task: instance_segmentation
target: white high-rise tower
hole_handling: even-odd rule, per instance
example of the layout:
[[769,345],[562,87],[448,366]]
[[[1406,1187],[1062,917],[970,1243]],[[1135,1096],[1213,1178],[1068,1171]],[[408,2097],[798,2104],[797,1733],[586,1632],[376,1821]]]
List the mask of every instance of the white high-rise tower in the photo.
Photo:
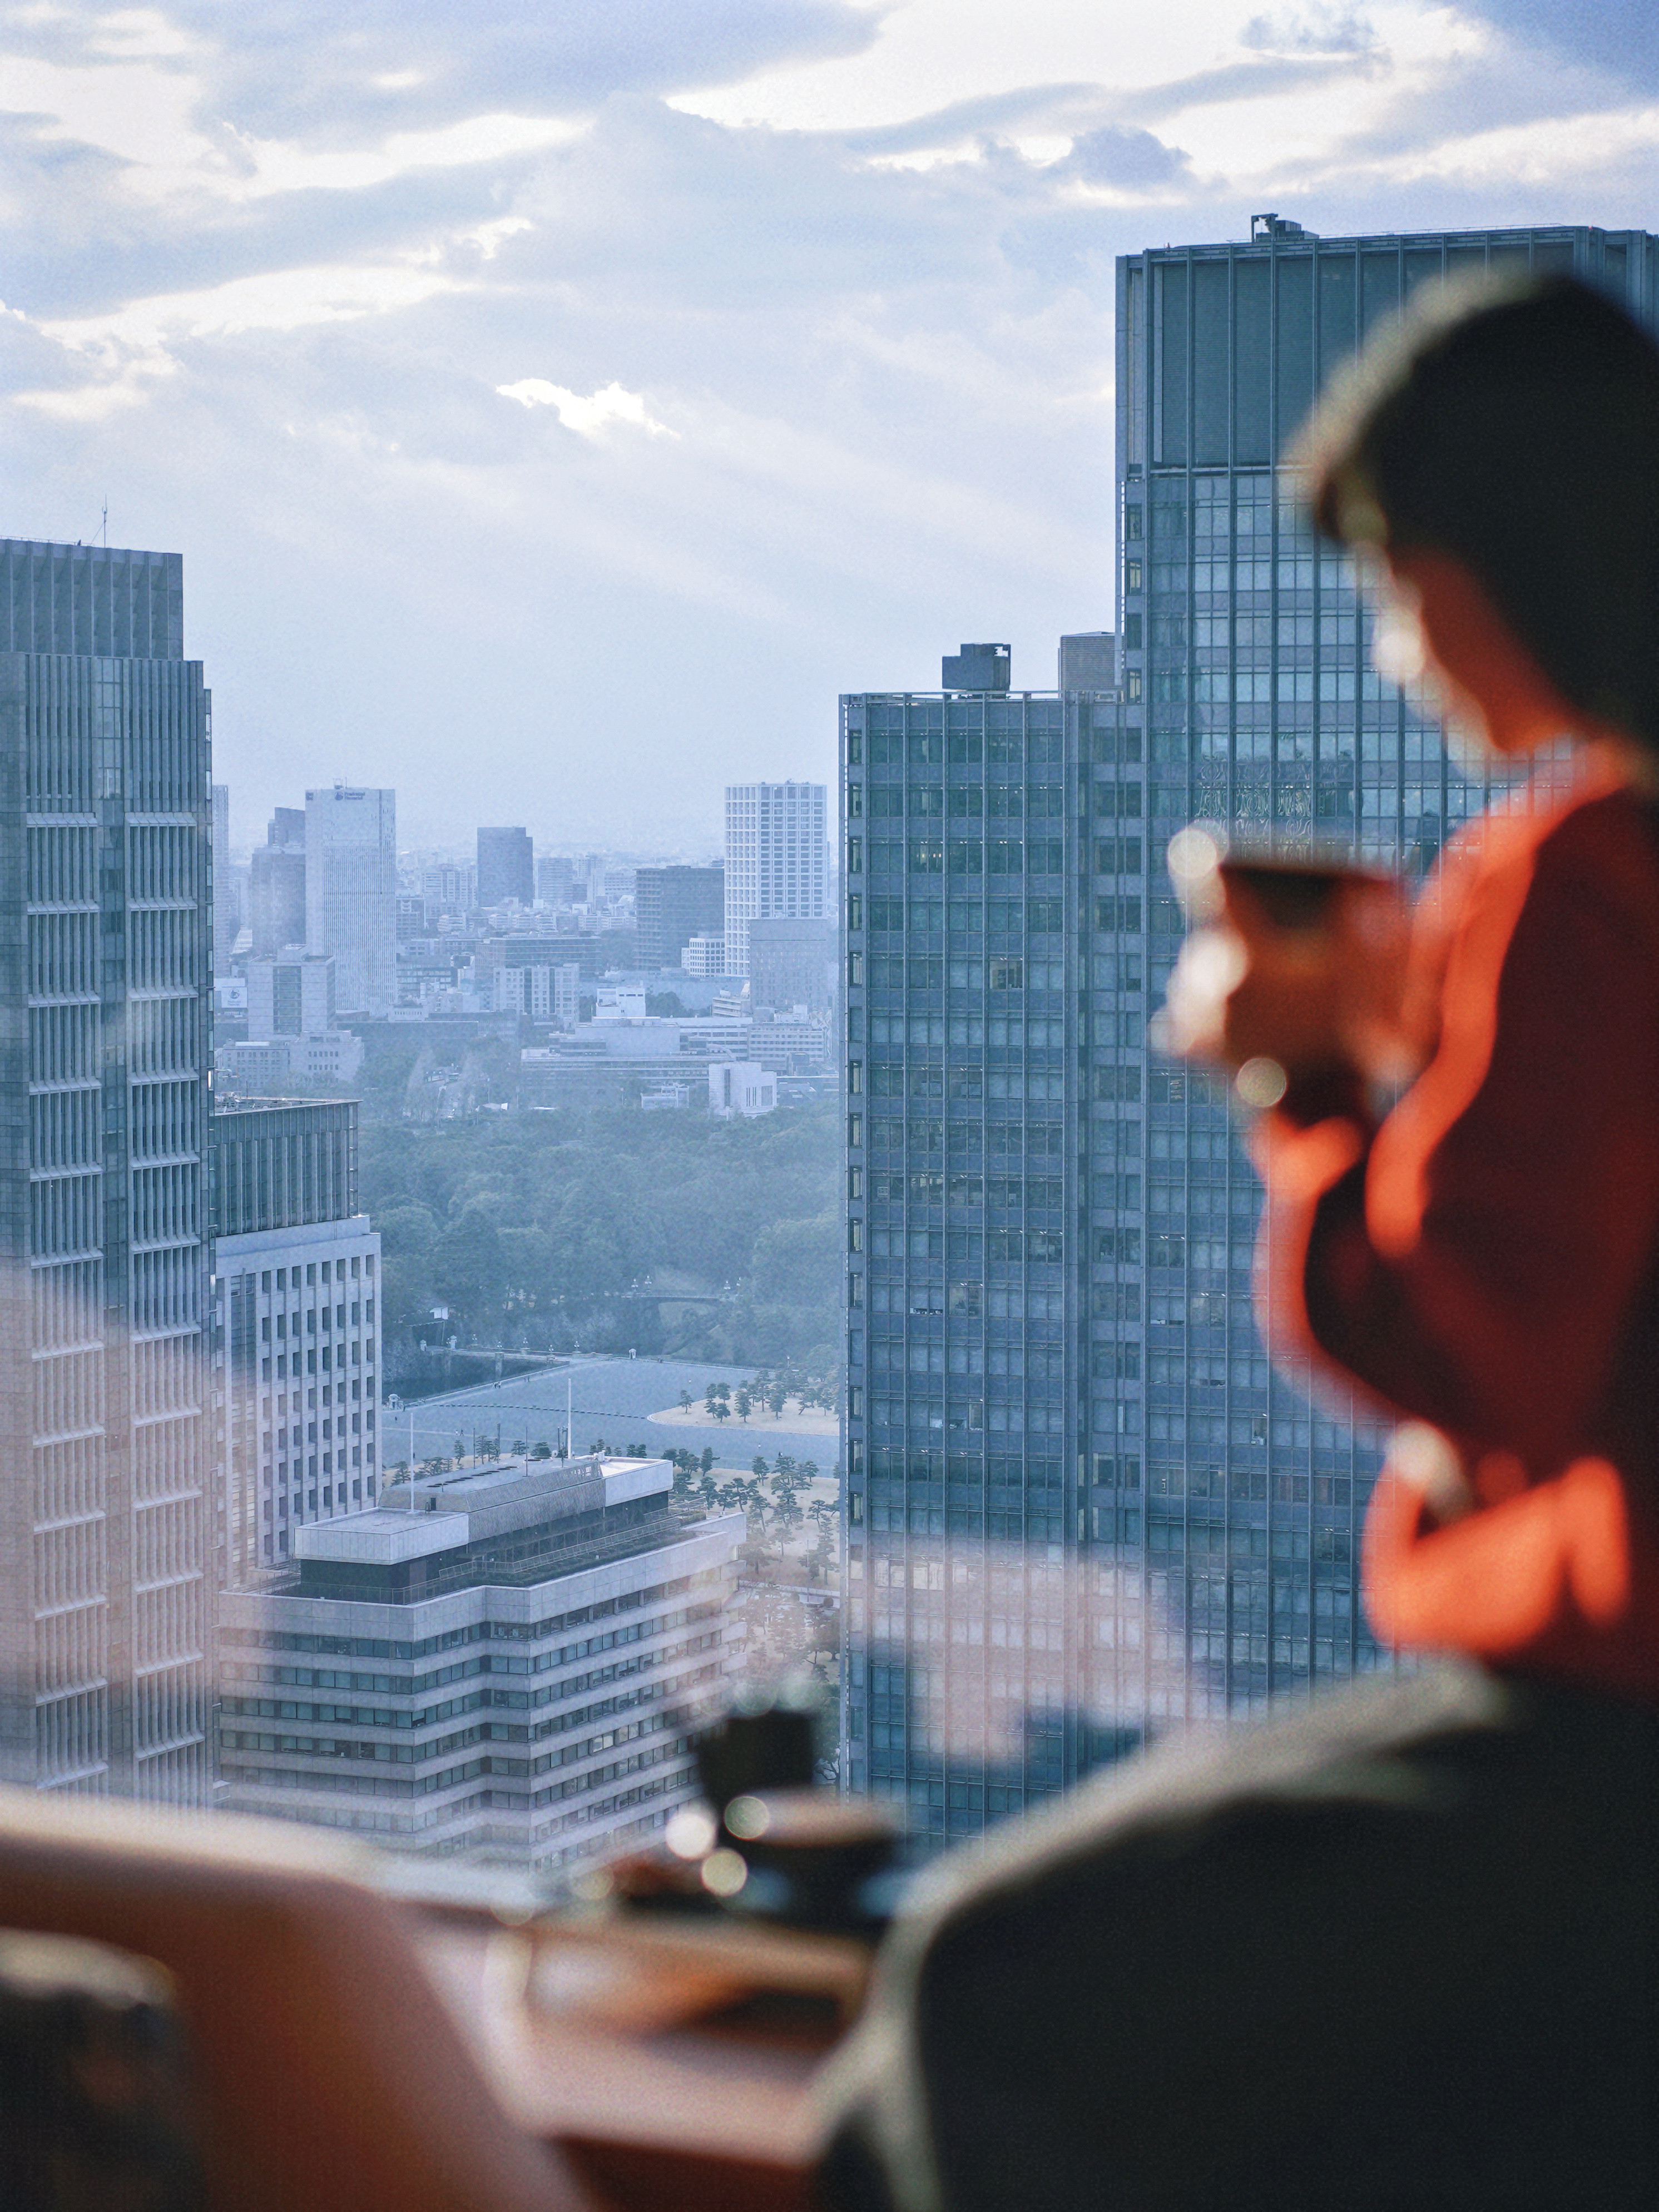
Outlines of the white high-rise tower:
[[757,918],[781,916],[820,919],[828,915],[826,836],[827,787],[823,784],[788,782],[728,786],[726,794],[725,953],[726,971],[737,975],[749,973],[749,923]]

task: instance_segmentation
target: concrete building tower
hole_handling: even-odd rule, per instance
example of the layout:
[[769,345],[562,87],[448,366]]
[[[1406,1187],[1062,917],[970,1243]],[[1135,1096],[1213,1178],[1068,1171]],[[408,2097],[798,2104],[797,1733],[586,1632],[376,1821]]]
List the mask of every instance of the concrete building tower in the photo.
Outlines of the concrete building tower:
[[535,900],[535,873],[533,844],[528,832],[523,828],[482,828],[477,833],[477,904],[482,908],[490,908],[514,901],[528,908]]
[[394,791],[337,786],[306,793],[306,853],[307,949],[335,958],[337,1007],[341,1018],[387,1016],[396,1001],[396,849]]
[[647,970],[679,967],[684,948],[699,934],[718,934],[724,926],[725,878],[722,866],[672,866],[640,867],[635,880],[636,963]]
[[204,1406],[208,1269],[204,1167],[211,981],[210,707],[200,665],[183,658],[181,559],[173,554],[8,541],[0,544],[0,1765],[15,1781],[176,1804],[205,1802],[213,1615]]
[[727,974],[745,975],[749,972],[748,925],[754,918],[775,915],[819,919],[827,915],[826,786],[787,782],[728,787],[726,793],[725,959]]

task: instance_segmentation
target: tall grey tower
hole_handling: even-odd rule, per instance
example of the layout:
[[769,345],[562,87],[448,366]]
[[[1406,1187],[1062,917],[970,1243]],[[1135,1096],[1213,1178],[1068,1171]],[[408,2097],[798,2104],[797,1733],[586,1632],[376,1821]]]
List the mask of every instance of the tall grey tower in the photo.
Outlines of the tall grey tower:
[[1015,693],[997,647],[949,656],[939,692],[849,695],[842,703],[848,984],[848,1771],[854,1784],[904,1797],[923,1832],[951,1837],[1047,1796],[1151,1730],[1297,1693],[1379,1662],[1357,1599],[1356,1543],[1378,1455],[1352,1404],[1306,1398],[1258,1336],[1249,1292],[1260,1200],[1218,1084],[1148,1052],[1146,1024],[1179,949],[1181,920],[1163,860],[1171,834],[1202,817],[1296,851],[1317,836],[1417,874],[1488,793],[1454,768],[1423,697],[1389,688],[1370,669],[1368,625],[1346,562],[1312,540],[1277,458],[1327,374],[1424,279],[1478,266],[1577,270],[1651,319],[1659,292],[1659,240],[1581,228],[1324,240],[1267,215],[1245,241],[1146,252],[1118,264],[1119,696]]
[[486,908],[513,900],[527,908],[534,902],[534,842],[523,827],[480,828],[477,834],[477,903]]
[[333,955],[336,963],[337,1006],[340,1015],[385,1016],[396,1001],[396,870],[395,792],[337,786],[306,793],[305,843],[306,947],[313,955]]
[[181,559],[177,555],[7,541],[0,549],[0,1761],[9,1778],[180,1804],[204,1799],[212,1603],[203,1358],[209,1266],[203,1173],[211,988],[210,716],[201,665],[183,659]]

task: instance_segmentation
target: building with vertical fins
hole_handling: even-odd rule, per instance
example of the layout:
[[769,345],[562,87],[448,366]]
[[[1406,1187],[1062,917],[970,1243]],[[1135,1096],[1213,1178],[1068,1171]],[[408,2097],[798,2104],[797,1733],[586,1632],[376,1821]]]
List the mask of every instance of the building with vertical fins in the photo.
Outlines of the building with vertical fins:
[[726,787],[724,898],[725,973],[741,975],[749,973],[748,924],[756,918],[775,915],[820,919],[828,915],[826,828],[827,792],[823,785],[788,782],[741,785]]
[[155,551],[0,542],[0,1767],[23,1783],[187,1805],[205,1801],[213,1599],[203,1350],[209,1267],[204,1176],[211,994],[210,702],[200,664],[184,659],[180,556]]
[[1014,693],[1003,647],[971,646],[946,659],[939,691],[850,694],[841,703],[847,980],[848,1629],[844,1768],[853,1786],[904,1798],[919,1828],[941,1841],[1044,1798],[1152,1731],[1334,1682],[1379,1662],[1357,1599],[1357,1541],[1379,1443],[1349,1403],[1309,1400],[1259,1337],[1249,1297],[1260,1196],[1220,1085],[1148,1051],[1146,1024],[1178,951],[1182,922],[1163,859],[1174,831],[1200,817],[1290,853],[1334,844],[1416,876],[1490,793],[1451,763],[1425,696],[1389,686],[1370,669],[1369,623],[1346,559],[1314,542],[1277,458],[1326,377],[1422,281],[1477,268],[1575,270],[1655,317],[1659,240],[1580,228],[1325,240],[1269,214],[1242,241],[1150,251],[1118,264],[1118,692]]

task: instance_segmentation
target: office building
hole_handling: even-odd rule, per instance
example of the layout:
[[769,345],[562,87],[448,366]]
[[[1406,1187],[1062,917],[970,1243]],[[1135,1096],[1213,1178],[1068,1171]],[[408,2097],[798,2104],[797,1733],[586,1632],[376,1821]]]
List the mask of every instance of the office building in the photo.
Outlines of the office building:
[[390,790],[337,786],[306,793],[306,946],[312,954],[333,956],[336,964],[336,996],[341,1016],[385,1017],[396,1003],[397,897],[395,793]]
[[724,934],[698,933],[692,938],[682,951],[679,964],[684,974],[699,978],[720,977],[726,974]]
[[233,1807],[361,1832],[394,1845],[552,1870],[647,1837],[697,1793],[690,1734],[720,1705],[736,1655],[730,1601],[747,1523],[740,1512],[689,1522],[669,1510],[668,1463],[590,1455],[560,1460],[509,1458],[394,1485],[377,1508],[299,1532],[295,1571],[276,1591],[226,1599],[220,1761]]
[[535,885],[538,902],[552,907],[567,906],[573,902],[574,892],[575,865],[568,856],[545,855],[538,858],[535,864]]
[[1294,1371],[1257,1337],[1249,1293],[1259,1193],[1218,1082],[1148,1054],[1145,1026],[1178,951],[1182,921],[1163,862],[1170,836],[1194,817],[1219,821],[1292,852],[1331,841],[1417,875],[1488,792],[1450,764],[1425,697],[1380,680],[1349,564],[1307,531],[1274,457],[1355,339],[1427,276],[1479,265],[1577,269],[1652,316],[1658,248],[1647,236],[1574,229],[1325,241],[1263,216],[1249,240],[1131,256],[1119,264],[1120,691],[1014,694],[994,648],[950,657],[940,693],[849,696],[842,705],[847,835],[849,1594],[848,1777],[907,1799],[929,1834],[951,1836],[1047,1796],[1140,1735],[1338,1680],[1379,1662],[1357,1598],[1356,1546],[1379,1442],[1347,1403],[1306,1401]]
[[811,1012],[829,1011],[836,1002],[836,928],[833,920],[774,915],[754,920],[749,932],[750,994],[753,1006],[778,1010],[805,1006]]
[[372,1505],[379,1491],[379,1385],[382,1371],[379,1237],[357,1205],[357,1103],[273,1099],[217,1111],[211,1119],[219,1510],[226,1586],[248,1588],[289,1559],[297,1528]]
[[725,872],[722,866],[668,866],[638,869],[635,882],[636,958],[641,968],[659,969],[678,967],[685,947],[699,934],[720,934],[724,922]]
[[754,1118],[774,1110],[777,1104],[776,1073],[753,1061],[713,1061],[708,1070],[708,1110],[718,1118]]
[[533,1021],[574,1026],[580,1017],[580,969],[574,961],[556,966],[502,966],[493,971],[493,1007],[497,1011],[511,1011]]
[[476,904],[477,866],[471,863],[441,862],[422,867],[419,873],[420,888],[428,929],[445,915],[463,920]]
[[249,959],[246,970],[248,1039],[266,1040],[324,1033],[332,1027],[336,1006],[335,963],[331,956],[313,955],[295,949],[276,959]]
[[477,905],[488,908],[514,901],[528,908],[535,901],[535,873],[532,841],[526,829],[517,828],[480,828],[477,834]]
[[305,945],[307,933],[305,836],[306,817],[303,810],[278,807],[268,827],[266,845],[254,849],[250,862],[250,910],[251,951],[255,958],[271,958],[287,949]]
[[729,786],[726,792],[725,949],[727,973],[749,974],[749,923],[757,918],[774,915],[813,919],[828,918],[825,786],[787,782]]
[[1066,634],[1060,640],[1058,662],[1058,690],[1061,692],[1108,693],[1117,688],[1116,635],[1109,631]]
[[209,1267],[204,1171],[211,983],[210,704],[200,664],[183,658],[182,562],[177,554],[9,541],[0,549],[0,753],[11,766],[0,802],[0,974],[7,1012],[0,1054],[3,1383],[0,1383],[0,1769],[13,1781],[177,1804],[205,1801],[209,1678],[213,1628],[204,1352]]

